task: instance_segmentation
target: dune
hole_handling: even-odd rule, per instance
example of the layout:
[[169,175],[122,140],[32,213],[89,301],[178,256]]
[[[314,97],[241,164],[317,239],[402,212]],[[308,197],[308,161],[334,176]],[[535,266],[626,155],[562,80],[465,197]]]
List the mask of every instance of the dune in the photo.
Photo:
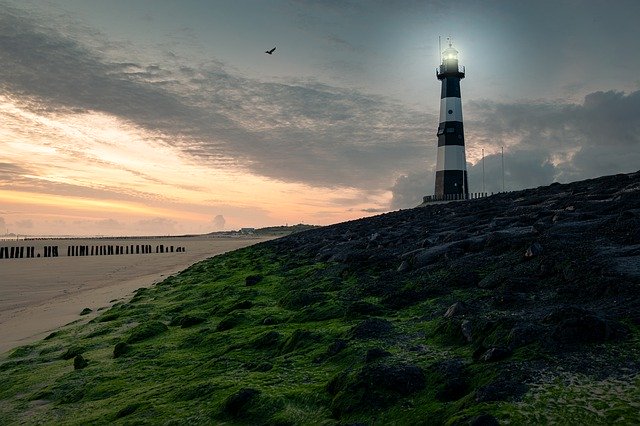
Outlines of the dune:
[[[170,275],[178,272],[197,262],[212,256],[267,240],[273,237],[257,237],[229,238],[205,236],[191,236],[191,237],[111,239],[77,239],[10,241],[1,241],[0,246],[33,246],[36,253],[43,253],[44,246],[58,245],[60,256],[0,260],[0,354],[20,345],[25,345],[45,337],[54,330],[72,322],[86,321],[94,317],[98,311],[113,305],[117,301],[130,298],[133,291],[141,287],[148,287]],[[123,246],[149,244],[154,248],[158,245],[185,247],[185,252],[91,256],[82,257],[66,256],[68,245],[113,245]],[[84,308],[92,309],[88,315],[79,315]]]

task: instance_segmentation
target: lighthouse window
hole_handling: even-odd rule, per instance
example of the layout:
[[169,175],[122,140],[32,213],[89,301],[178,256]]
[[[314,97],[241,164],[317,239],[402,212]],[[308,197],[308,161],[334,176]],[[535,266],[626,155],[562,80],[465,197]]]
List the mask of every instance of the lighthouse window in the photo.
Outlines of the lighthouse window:
[[448,133],[452,133],[456,130],[453,128],[447,128],[446,131]]
[[448,114],[452,114],[453,112],[452,108],[451,110],[450,108],[448,111]]

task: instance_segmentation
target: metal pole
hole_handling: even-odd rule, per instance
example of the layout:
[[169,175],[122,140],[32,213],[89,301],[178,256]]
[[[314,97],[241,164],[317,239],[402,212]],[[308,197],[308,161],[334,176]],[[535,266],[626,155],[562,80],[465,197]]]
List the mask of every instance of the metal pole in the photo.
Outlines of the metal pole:
[[485,170],[484,149],[482,149],[482,191],[484,194],[485,190]]
[[502,191],[505,192],[505,181],[504,162],[504,147],[501,147],[502,166]]

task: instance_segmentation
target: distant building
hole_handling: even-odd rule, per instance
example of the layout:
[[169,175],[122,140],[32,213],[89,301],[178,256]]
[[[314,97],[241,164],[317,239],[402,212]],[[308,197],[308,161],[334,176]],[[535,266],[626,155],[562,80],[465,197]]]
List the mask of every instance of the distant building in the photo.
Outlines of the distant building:
[[251,235],[255,234],[256,229],[254,228],[241,228],[239,232],[244,235]]

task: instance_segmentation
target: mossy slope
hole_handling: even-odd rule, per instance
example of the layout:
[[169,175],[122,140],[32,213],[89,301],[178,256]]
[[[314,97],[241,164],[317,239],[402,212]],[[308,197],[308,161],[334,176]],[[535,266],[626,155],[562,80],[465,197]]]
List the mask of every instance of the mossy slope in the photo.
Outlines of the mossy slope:
[[[0,361],[0,424],[243,424],[286,425],[309,424],[466,424],[480,418],[515,424],[549,423],[574,424],[640,423],[638,368],[640,345],[637,318],[629,307],[638,301],[638,282],[628,276],[597,275],[585,265],[593,264],[601,244],[576,243],[552,226],[535,236],[512,231],[504,238],[494,227],[489,234],[460,225],[454,230],[438,229],[438,208],[403,212],[317,230],[247,248],[206,260],[148,289],[139,289],[130,302],[118,304],[87,324],[67,327],[38,343],[16,349]],[[506,230],[519,193],[501,209],[494,203],[466,205],[479,221],[504,219]],[[633,249],[637,236],[611,223],[605,226],[610,243]],[[527,256],[533,240],[541,243],[545,253]],[[545,210],[566,210],[548,203],[553,197],[538,197]],[[621,211],[632,211],[620,220],[636,220],[628,198]],[[74,357],[81,355],[87,365],[74,370]],[[463,218],[463,207],[452,206],[446,211]],[[584,291],[600,292],[597,301],[584,297]],[[567,244],[574,244],[571,256],[566,255]],[[602,222],[592,224],[602,234]],[[624,251],[626,259],[636,252]]]

